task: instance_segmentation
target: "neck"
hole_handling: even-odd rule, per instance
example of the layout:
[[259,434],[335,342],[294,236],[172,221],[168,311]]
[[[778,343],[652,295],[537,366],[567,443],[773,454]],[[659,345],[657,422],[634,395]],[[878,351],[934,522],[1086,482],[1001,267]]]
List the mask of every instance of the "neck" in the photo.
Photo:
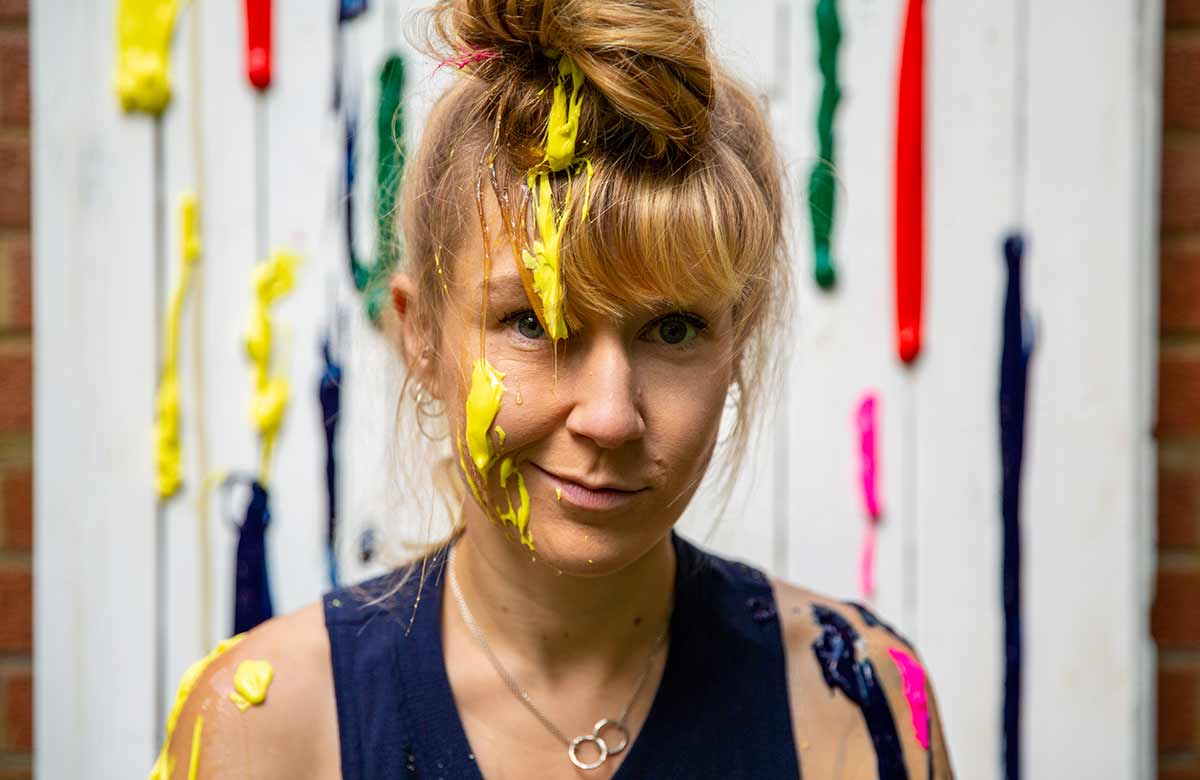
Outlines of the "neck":
[[600,679],[629,675],[630,664],[640,664],[666,628],[670,615],[675,573],[675,553],[669,536],[662,539],[640,558],[619,571],[606,575],[582,577],[562,573],[539,561],[533,561],[529,551],[511,542],[484,518],[483,524],[471,524],[455,546],[452,563],[460,589],[476,623],[493,648],[508,650],[504,655],[521,659],[523,665],[552,680],[586,671]]

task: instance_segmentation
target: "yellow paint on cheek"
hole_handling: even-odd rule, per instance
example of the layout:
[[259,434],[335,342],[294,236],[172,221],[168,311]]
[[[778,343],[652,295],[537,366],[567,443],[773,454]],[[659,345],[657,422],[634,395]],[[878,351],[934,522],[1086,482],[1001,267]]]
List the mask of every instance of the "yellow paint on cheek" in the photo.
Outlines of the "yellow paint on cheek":
[[497,447],[503,447],[506,439],[506,432],[501,426],[497,425],[493,427],[497,437]]
[[466,403],[466,434],[467,448],[474,465],[484,480],[495,458],[495,450],[488,436],[488,432],[499,410],[505,388],[502,382],[504,375],[494,369],[486,358],[479,358],[473,363],[472,380]]
[[[558,76],[553,95],[553,99],[547,128],[545,160],[553,172],[562,171],[574,162],[577,137],[582,104],[581,91],[584,79],[582,71],[565,55],[559,57],[557,61]],[[567,96],[567,79],[571,80],[571,95]]]
[[208,655],[194,663],[185,672],[181,680],[174,703],[168,715],[164,742],[157,759],[149,775],[148,780],[169,780],[170,772],[168,749],[180,714],[193,689],[206,668],[218,657],[241,641],[245,635],[240,634],[220,642]]
[[123,109],[127,111],[140,111],[153,114],[160,114],[169,102],[171,94],[168,53],[178,7],[178,0],[120,0],[117,15],[117,59],[115,79],[115,88]]
[[556,501],[561,501],[562,496],[562,492],[561,488],[556,487],[555,490]]
[[[515,526],[519,533],[522,543],[532,551],[535,550],[532,534],[528,527],[530,514],[529,494],[522,473],[516,469],[511,458],[504,458],[501,463],[500,479],[501,487],[505,489],[508,506],[506,511],[497,506],[497,512],[501,520]],[[519,499],[519,507],[514,507],[512,500],[507,493],[507,485],[509,478],[516,476]]]
[[274,671],[270,663],[264,660],[247,660],[240,662],[235,672],[233,682],[235,690],[230,694],[230,698],[243,713],[252,706],[259,705],[265,700],[269,687],[273,681]]
[[203,724],[203,715],[197,715],[193,731],[188,774],[188,780],[196,780],[199,766],[200,752],[200,742]]

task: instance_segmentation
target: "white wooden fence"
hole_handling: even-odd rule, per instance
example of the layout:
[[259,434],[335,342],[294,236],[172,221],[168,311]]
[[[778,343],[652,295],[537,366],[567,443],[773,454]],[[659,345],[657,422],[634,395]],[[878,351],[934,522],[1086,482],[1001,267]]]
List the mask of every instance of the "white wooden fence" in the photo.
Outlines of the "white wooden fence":
[[[1150,778],[1153,766],[1153,654],[1147,629],[1152,569],[1153,401],[1157,282],[1155,269],[1161,0],[962,0],[928,5],[926,347],[915,368],[901,368],[892,348],[891,160],[901,1],[842,0],[844,101],[837,122],[840,181],[835,246],[842,277],[833,295],[813,286],[804,190],[815,151],[816,53],[813,1],[709,0],[706,10],[719,52],[768,98],[789,171],[800,295],[794,324],[777,342],[794,347],[781,398],[717,523],[713,491],[702,492],[684,523],[693,536],[799,583],[852,597],[862,518],[855,478],[854,403],[869,388],[881,396],[880,462],[885,519],[880,538],[878,608],[916,641],[933,676],[960,777],[999,777],[1002,639],[997,392],[1003,274],[999,243],[1023,200],[1031,246],[1024,289],[1041,329],[1031,380],[1024,502],[1026,652],[1025,767],[1028,777]],[[287,245],[307,257],[297,290],[277,310],[294,395],[275,463],[270,558],[277,612],[297,608],[325,590],[323,436],[316,394],[320,336],[335,300],[351,305],[342,445],[343,571],[348,578],[365,576],[352,547],[363,525],[404,528],[388,485],[397,362],[362,316],[347,282],[340,225],[341,127],[331,111],[336,3],[276,3],[274,86],[256,95],[244,77],[242,2],[197,0],[181,12],[173,53],[174,101],[161,121],[121,114],[111,88],[116,0],[82,3],[33,3],[36,356],[36,769],[42,778],[129,778],[149,770],[162,714],[184,667],[231,627],[234,533],[214,506],[210,535],[213,615],[201,626],[194,410],[203,403],[211,468],[250,471],[256,463],[240,334],[250,303],[249,270],[272,246]],[[162,510],[155,501],[150,443],[162,316],[176,269],[179,194],[193,185],[195,143],[204,155],[203,398],[193,392],[190,324],[183,336],[185,490]],[[417,57],[401,36],[416,2],[379,0],[348,32],[347,60],[362,76],[360,238],[369,247],[376,73],[385,55],[396,48],[409,58],[407,141],[414,144],[428,106],[452,75]],[[199,24],[202,136],[192,136],[190,29]],[[1026,115],[1024,147],[1018,141],[1014,111]]]

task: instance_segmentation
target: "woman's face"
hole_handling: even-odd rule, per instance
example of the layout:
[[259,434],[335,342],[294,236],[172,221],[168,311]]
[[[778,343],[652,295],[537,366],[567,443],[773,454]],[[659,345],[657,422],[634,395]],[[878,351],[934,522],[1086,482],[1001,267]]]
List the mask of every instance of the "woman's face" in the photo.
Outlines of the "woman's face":
[[[505,431],[494,461],[511,458],[529,493],[529,529],[537,558],[565,572],[584,575],[614,572],[637,560],[665,536],[691,499],[710,461],[731,376],[732,320],[727,309],[698,301],[688,306],[647,309],[622,320],[581,315],[582,323],[554,348],[534,314],[495,209],[488,219],[492,246],[485,315],[483,301],[485,287],[482,236],[477,229],[460,254],[454,284],[448,287],[436,386],[447,403],[454,438],[462,433],[473,365],[483,347],[489,364],[503,376],[504,393],[491,431]],[[522,502],[514,478],[502,489],[500,467],[491,467],[486,498],[498,512]],[[470,533],[517,534],[513,525],[493,523],[473,501],[468,501],[464,518]]]

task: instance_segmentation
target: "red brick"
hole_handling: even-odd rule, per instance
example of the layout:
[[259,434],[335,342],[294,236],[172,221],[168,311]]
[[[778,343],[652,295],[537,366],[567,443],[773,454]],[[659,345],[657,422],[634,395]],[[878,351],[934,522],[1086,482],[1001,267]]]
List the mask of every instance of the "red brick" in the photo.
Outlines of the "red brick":
[[1200,35],[1186,37],[1168,37],[1164,43],[1163,100],[1163,123],[1166,128],[1177,129],[1200,129]]
[[[32,270],[30,244],[28,236],[20,236],[9,241],[5,256],[7,266],[8,289],[6,294],[8,309],[8,322],[0,324],[8,328],[26,330],[32,328]],[[5,309],[0,305],[0,312]]]
[[28,228],[30,224],[30,146],[27,138],[0,138],[0,227]]
[[1163,351],[1160,355],[1159,372],[1157,435],[1162,436],[1200,436],[1200,354],[1176,353]]
[[25,21],[28,17],[28,8],[29,0],[0,0],[0,21],[15,22]]
[[27,346],[13,351],[0,352],[0,432],[32,432],[32,357]]
[[1164,138],[1162,150],[1161,223],[1163,230],[1179,230],[1200,229],[1200,137],[1188,136],[1173,138]]
[[27,468],[9,470],[0,482],[0,501],[2,506],[3,530],[3,548],[14,551],[28,551],[32,549],[32,471]]
[[32,573],[29,565],[20,563],[8,563],[0,566],[0,651],[13,652],[30,652],[32,645]]
[[0,31],[0,123],[17,126],[28,127],[30,122],[30,82],[28,32],[23,30]]
[[4,677],[5,723],[5,749],[15,751],[30,751],[32,747],[32,709],[33,687],[32,673],[28,670],[10,672]]
[[1166,333],[1200,332],[1200,241],[1164,243],[1160,255],[1161,292],[1160,323],[1161,330]]
[[1160,548],[1200,547],[1200,467],[1160,466],[1158,476],[1158,544]]
[[1164,570],[1160,568],[1157,580],[1157,590],[1151,616],[1152,632],[1160,647],[1168,647],[1182,649],[1200,649],[1200,611],[1195,606],[1200,603],[1200,568],[1173,570]]
[[1200,669],[1194,668],[1160,669],[1158,680],[1158,751],[1187,750],[1197,746],[1197,708],[1200,697]]
[[1166,0],[1165,7],[1165,18],[1167,27],[1181,27],[1189,25],[1200,25],[1200,0]]

